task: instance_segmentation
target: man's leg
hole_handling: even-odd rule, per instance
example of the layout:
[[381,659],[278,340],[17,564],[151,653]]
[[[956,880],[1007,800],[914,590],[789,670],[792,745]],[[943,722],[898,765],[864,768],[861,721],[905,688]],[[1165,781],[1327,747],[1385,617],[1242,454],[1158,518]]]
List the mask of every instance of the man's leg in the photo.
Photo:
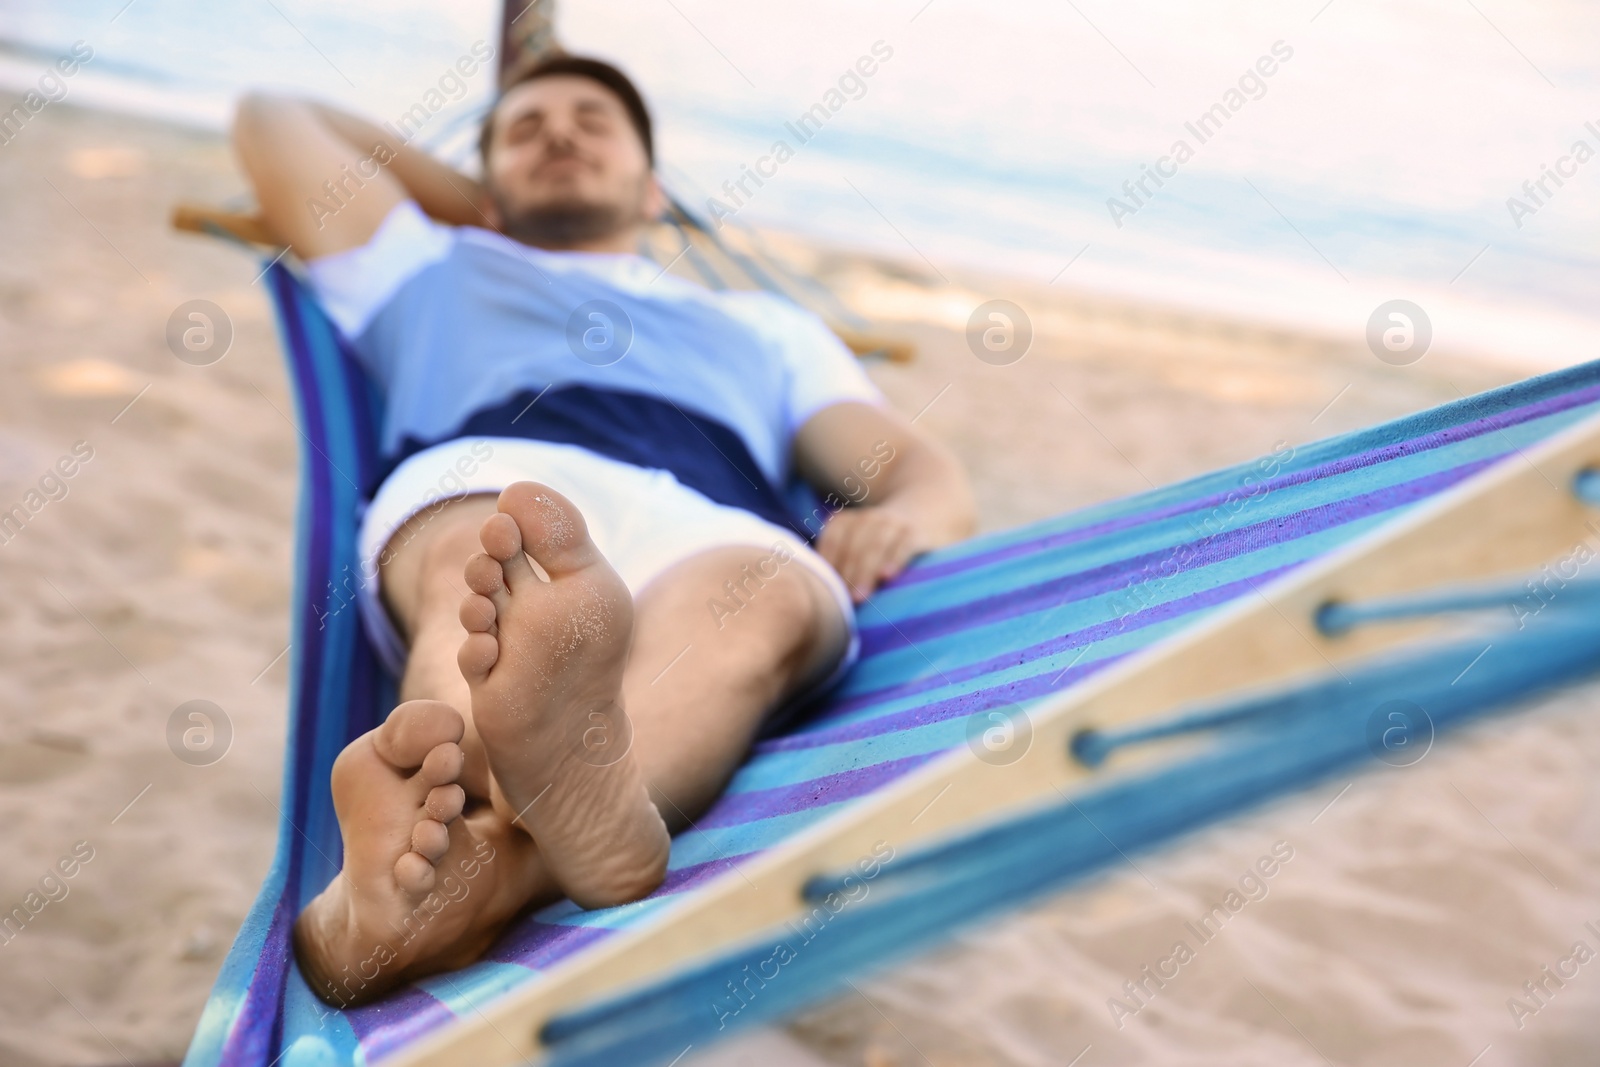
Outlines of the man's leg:
[[[787,553],[753,546],[730,546],[705,552],[675,566],[645,588],[637,599],[633,658],[623,680],[624,703],[633,726],[633,747],[639,754],[651,794],[674,833],[684,828],[713,802],[744,758],[763,721],[774,708],[821,682],[839,664],[850,634],[838,603],[821,579]],[[738,599],[731,599],[726,584],[731,581]]]
[[[498,788],[538,845],[544,866],[566,894],[586,908],[637,900],[663,879],[669,846],[667,824],[682,826],[714,797],[745,752],[763,714],[782,696],[827,665],[830,648],[843,649],[845,624],[820,580],[795,563],[768,568],[771,578],[752,577],[740,614],[724,619],[709,608],[725,582],[742,580],[742,567],[773,553],[759,549],[722,549],[682,562],[642,591],[637,632],[643,640],[629,667],[636,608],[626,588],[588,536],[584,518],[564,496],[527,481],[507,488],[480,533],[486,552],[467,562],[466,579],[473,592],[462,605],[461,620],[469,631],[458,660],[472,694],[472,716]],[[593,746],[591,740],[620,729],[624,702],[634,742]]]
[[[505,611],[519,595],[507,526],[491,496],[457,501],[395,535],[382,575],[384,595],[410,646],[400,705],[383,727],[352,744],[336,769],[335,792],[351,801],[339,809],[351,876],[357,855],[376,854],[359,874],[378,889],[352,895],[353,877],[340,878],[307,911],[307,916],[338,915],[341,922],[300,921],[296,938],[307,973],[337,977],[350,960],[370,957],[366,940],[342,919],[353,910],[387,918],[368,927],[393,928],[394,882],[405,865],[434,859],[441,873],[490,851],[464,898],[450,904],[423,934],[397,948],[397,959],[358,991],[336,982],[337,999],[366,999],[397,981],[469,962],[522,906],[588,891],[592,903],[618,903],[652,889],[662,869],[647,849],[617,849],[618,840],[645,840],[662,823],[681,829],[713,800],[742,758],[766,711],[828,671],[842,653],[848,633],[835,601],[816,574],[766,548],[730,547],[705,552],[666,571],[633,604],[632,648],[618,686],[632,735],[623,758],[603,733],[624,728],[615,716],[590,719],[595,672],[569,660],[551,674],[549,648],[611,636],[595,624],[605,612],[594,597],[521,599],[531,611]],[[439,708],[459,710],[461,818],[451,822],[445,840],[417,841],[399,823],[436,821],[415,798],[426,771],[364,758],[386,736],[445,716]],[[508,495],[517,543],[532,545],[537,560],[546,525],[583,529],[576,511],[528,509],[530,485]],[[477,706],[456,660],[478,667],[467,653],[463,618],[494,645],[493,662],[473,676],[500,675],[500,688]],[[523,829],[548,799],[526,784],[541,782],[567,797],[576,826],[548,819],[539,848]],[[576,776],[539,753],[527,754],[530,735],[555,742]],[[651,805],[607,805],[620,785],[646,789]],[[546,841],[566,852],[567,871],[552,872],[540,852]],[[491,738],[512,735],[494,759],[476,720],[488,715]],[[572,577],[546,550],[541,566],[551,578]],[[469,561],[486,596],[472,593],[463,605]],[[405,760],[437,759],[412,740]],[[549,593],[557,581],[526,586],[521,593]],[[492,762],[512,781],[511,797],[490,768]],[[472,557],[482,543],[506,561]],[[411,792],[396,796],[395,780],[407,781]],[[739,600],[727,597],[729,580],[739,585]]]
[[[594,737],[595,759],[606,759],[606,746],[618,739],[638,752],[650,792],[674,833],[711,802],[742,759],[767,713],[786,699],[821,681],[842,657],[850,634],[837,602],[820,578],[781,550],[741,545],[713,549],[676,564],[639,592],[634,605],[633,646],[621,685],[627,725],[599,724],[608,733],[629,728],[630,738]],[[472,719],[470,691],[456,660],[467,633],[459,619],[462,601],[469,593],[463,573],[469,558],[481,552],[480,530],[497,511],[495,496],[482,495],[455,502],[433,518],[420,518],[396,535],[382,577],[386,600],[410,649],[400,691],[400,700],[429,699],[447,702],[465,715],[463,783],[468,811],[490,799],[495,787]]]
[[496,495],[481,494],[450,502],[434,513],[419,512],[389,540],[380,574],[383,601],[398,626],[408,651],[399,691],[400,701],[427,699],[442,701],[459,710],[466,720],[462,743],[465,759],[461,780],[469,807],[493,802],[494,784],[471,715],[471,695],[456,659],[467,633],[458,619],[463,599],[470,594],[463,574],[468,560],[483,551],[479,534],[485,520],[496,514]]
[[384,598],[409,648],[400,688],[401,702],[376,729],[350,743],[334,764],[331,785],[345,850],[343,872],[302,913],[295,926],[296,957],[313,991],[340,1007],[368,1001],[401,982],[469,963],[484,951],[504,924],[532,900],[557,898],[560,893],[541,867],[536,846],[496,804],[492,778],[469,716],[470,696],[454,660],[465,633],[456,617],[465,590],[463,564],[479,547],[478,528],[495,510],[494,496],[469,497],[414,517],[388,544],[379,579]]

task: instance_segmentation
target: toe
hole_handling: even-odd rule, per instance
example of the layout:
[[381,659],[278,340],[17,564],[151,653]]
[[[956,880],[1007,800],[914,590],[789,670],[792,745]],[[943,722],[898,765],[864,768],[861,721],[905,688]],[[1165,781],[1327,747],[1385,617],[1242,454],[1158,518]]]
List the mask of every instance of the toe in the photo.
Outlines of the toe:
[[524,542],[518,524],[508,515],[498,513],[486,519],[480,531],[480,541],[486,553],[502,565],[505,584],[514,592],[524,583],[539,581],[524,552]]
[[484,552],[469,557],[463,573],[466,584],[473,593],[490,601],[497,609],[504,606],[509,600],[504,571],[499,561]]
[[532,482],[517,482],[503,490],[498,501],[499,512],[514,520],[521,546],[552,577],[590,565],[601,555],[590,539],[585,518],[572,502],[547,486]]
[[524,550],[520,529],[515,522],[501,512],[497,512],[486,519],[480,527],[479,539],[484,551],[497,560],[508,560]]
[[473,593],[463,599],[459,614],[459,620],[464,628],[471,633],[486,633],[492,630],[497,618],[497,610],[493,601],[484,595]]
[[397,860],[394,867],[394,873],[397,885],[405,892],[416,895],[432,891],[436,878],[435,866],[422,855],[414,851],[408,851]]
[[444,857],[449,847],[449,834],[445,825],[432,819],[424,819],[418,821],[413,831],[411,843],[412,851],[420,855],[431,864],[435,864]]
[[420,767],[431,751],[441,745],[459,743],[466,728],[462,716],[447,703],[429,700],[413,700],[398,705],[374,734],[374,747],[380,756],[395,767],[408,770]]
[[459,778],[464,760],[463,750],[457,743],[447,742],[434,747],[426,756],[417,777],[428,787],[442,786],[454,782]]
[[428,817],[440,823],[447,824],[459,817],[464,809],[465,795],[463,788],[458,784],[454,783],[435,787],[430,791],[424,805],[424,811]]
[[458,666],[467,682],[473,685],[480,683],[486,679],[489,671],[494,667],[499,655],[499,645],[494,637],[486,633],[469,633],[463,642],[458,653]]

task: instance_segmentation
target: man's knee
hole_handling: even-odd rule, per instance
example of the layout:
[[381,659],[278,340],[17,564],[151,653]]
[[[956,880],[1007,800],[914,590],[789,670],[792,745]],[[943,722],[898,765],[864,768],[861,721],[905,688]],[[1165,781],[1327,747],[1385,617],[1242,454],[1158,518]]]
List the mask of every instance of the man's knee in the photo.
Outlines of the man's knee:
[[438,520],[441,525],[425,543],[421,557],[421,569],[424,582],[444,576],[458,585],[468,559],[482,550],[479,533],[484,517],[475,514],[456,514],[443,516]]
[[793,657],[805,657],[814,646],[825,626],[824,603],[814,587],[818,580],[791,562],[777,569],[760,566],[766,557],[755,555],[744,561],[723,582],[708,605],[713,624],[720,634],[732,631],[754,644],[767,659],[780,661]]
[[391,541],[389,556],[380,570],[382,596],[406,634],[414,635],[423,615],[431,611],[445,611],[453,617],[461,596],[465,564],[473,554],[482,550],[477,534],[494,503],[491,496],[488,509],[457,504],[437,514],[417,517]]
[[448,518],[422,548],[414,597],[417,617],[413,625],[419,625],[427,620],[455,622],[465,590],[464,573],[469,558],[483,550],[478,534],[483,520],[481,516],[460,515]]

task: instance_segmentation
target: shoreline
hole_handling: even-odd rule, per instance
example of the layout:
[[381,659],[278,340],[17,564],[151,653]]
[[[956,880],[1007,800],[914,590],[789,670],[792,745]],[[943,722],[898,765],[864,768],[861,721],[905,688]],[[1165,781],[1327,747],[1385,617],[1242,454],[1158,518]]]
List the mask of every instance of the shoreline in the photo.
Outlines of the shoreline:
[[[169,231],[168,210],[180,198],[220,203],[243,191],[225,143],[213,134],[66,105],[45,112],[2,152],[0,223],[16,249],[0,270],[0,500],[19,499],[82,440],[93,454],[0,553],[11,593],[0,614],[0,817],[16,830],[0,903],[16,903],[81,840],[94,852],[70,886],[0,952],[0,1060],[23,1067],[171,1060],[182,1055],[214,976],[274,854],[288,678],[287,625],[298,448],[274,325],[253,257],[223,243]],[[1412,771],[1364,773],[1340,800],[1336,784],[1229,821],[861,983],[863,991],[792,1019],[780,1033],[829,1063],[883,1065],[934,1062],[1064,1063],[1093,1043],[1090,1062],[1165,1065],[1320,1064],[1285,1018],[1338,1061],[1461,1067],[1489,1041],[1530,1063],[1567,1064],[1599,1039],[1600,983],[1579,981],[1517,1031],[1503,1005],[1559,948],[1582,904],[1600,898],[1600,792],[1588,771],[1600,756],[1600,690],[1592,685],[1463,731]],[[1358,342],[954,272],[944,285],[920,266],[774,236],[771,243],[920,345],[915,363],[868,365],[891,402],[950,445],[974,474],[983,530],[992,531],[1163,484],[1516,380],[1518,368],[1440,351],[1407,368],[1382,364]],[[1295,845],[1295,863],[1194,962],[1191,977],[1114,1030],[1105,1003],[1140,966],[1168,955],[1173,936],[1280,838]],[[965,331],[976,304],[998,292],[1028,306],[1036,336],[1025,358],[1003,367],[977,359]],[[204,368],[176,360],[164,337],[170,314],[192,298],[224,307],[235,333],[226,358]],[[195,700],[211,701],[231,723],[232,746],[210,765],[182,760],[167,742],[172,716]]]
[[[873,263],[881,273],[934,280],[927,267],[945,274],[947,287],[1005,295],[1025,294],[1044,306],[1081,305],[1120,309],[1126,316],[1164,319],[1176,328],[1241,329],[1313,339],[1322,345],[1345,346],[1360,342],[1360,326],[1341,314],[1306,317],[1290,304],[1260,303],[1238,286],[1232,290],[1208,288],[1202,278],[1181,285],[1166,277],[1158,285],[1126,268],[1110,267],[1099,282],[1059,281],[1095,243],[1088,241],[1076,255],[1063,251],[1061,272],[1050,281],[1002,268],[993,250],[974,248],[967,257],[933,268],[912,250],[889,239],[841,245],[822,236],[777,227],[758,231],[766,242],[820,258]],[[222,89],[198,101],[190,87],[168,87],[87,65],[61,106],[162,125],[225,139],[234,93]],[[1540,325],[1554,338],[1547,352],[1516,351],[1492,345],[1440,346],[1429,355],[1511,368],[1526,376],[1573,365],[1561,352],[1586,352],[1600,326],[1553,307],[1501,302],[1487,318],[1473,323],[1472,333],[1521,338],[1529,321]],[[39,73],[32,66],[50,58],[45,50],[24,45],[25,51],[9,51],[0,39],[0,92],[22,92]],[[447,142],[459,147],[464,104],[447,110],[438,128]],[[928,321],[922,311],[891,305],[874,308],[869,316],[909,315],[909,321]],[[1387,287],[1402,296],[1417,291],[1420,286],[1402,281]],[[1448,308],[1470,316],[1480,314],[1470,301]],[[1367,289],[1383,283],[1371,278],[1363,280]],[[1448,285],[1428,298],[1446,296]],[[1205,275],[1205,265],[1197,265],[1195,275]]]

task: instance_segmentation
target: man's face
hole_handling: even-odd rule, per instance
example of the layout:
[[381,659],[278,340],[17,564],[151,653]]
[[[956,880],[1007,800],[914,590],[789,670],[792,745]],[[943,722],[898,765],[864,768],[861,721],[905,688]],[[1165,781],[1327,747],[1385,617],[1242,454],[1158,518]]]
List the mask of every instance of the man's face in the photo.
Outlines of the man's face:
[[514,87],[496,107],[485,185],[491,202],[490,219],[507,235],[540,247],[561,248],[590,245],[611,238],[631,239],[632,231],[658,214],[664,205],[642,143],[619,99],[601,84],[577,75],[552,75]]

